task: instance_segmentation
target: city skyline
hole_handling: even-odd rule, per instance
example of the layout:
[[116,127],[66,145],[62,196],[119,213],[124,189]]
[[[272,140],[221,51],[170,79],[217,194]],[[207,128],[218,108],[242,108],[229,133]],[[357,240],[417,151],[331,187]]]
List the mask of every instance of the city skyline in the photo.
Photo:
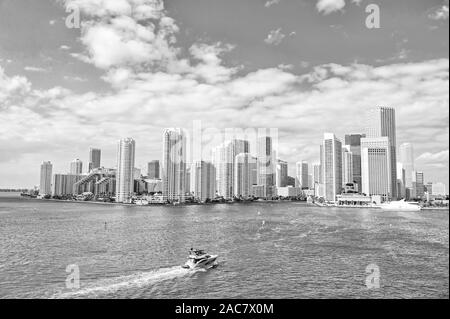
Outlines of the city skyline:
[[[397,147],[408,142],[414,145],[416,166],[425,174],[425,182],[448,182],[448,16],[435,14],[449,5],[441,1],[380,1],[381,29],[370,30],[364,25],[366,1],[346,2],[344,8],[331,1],[325,7],[313,1],[305,2],[280,1],[267,7],[261,2],[244,3],[230,0],[226,7],[217,1],[188,4],[178,0],[163,4],[164,10],[153,10],[151,19],[157,28],[153,30],[137,16],[117,8],[102,10],[88,1],[43,2],[23,1],[0,1],[0,188],[30,188],[38,184],[40,162],[51,160],[54,172],[67,172],[70,161],[80,157],[85,171],[88,166],[87,150],[91,147],[102,148],[102,166],[113,167],[116,159],[115,140],[131,135],[139,146],[135,165],[145,173],[148,161],[161,158],[160,133],[165,127],[186,127],[196,119],[221,130],[227,127],[276,127],[279,131],[279,158],[289,163],[289,176],[295,176],[294,162],[304,160],[311,164],[316,163],[323,132],[333,132],[343,143],[345,134],[365,132],[363,121],[369,108],[378,105],[395,106],[397,114]],[[64,24],[67,5],[80,3],[84,25],[79,29],[68,29]],[[126,46],[131,40],[139,45],[141,55]],[[113,49],[110,42],[102,40],[106,34],[117,40]],[[41,44],[28,40],[30,35],[40,35]],[[160,5],[159,0],[145,3]],[[123,32],[126,25],[131,32]]]

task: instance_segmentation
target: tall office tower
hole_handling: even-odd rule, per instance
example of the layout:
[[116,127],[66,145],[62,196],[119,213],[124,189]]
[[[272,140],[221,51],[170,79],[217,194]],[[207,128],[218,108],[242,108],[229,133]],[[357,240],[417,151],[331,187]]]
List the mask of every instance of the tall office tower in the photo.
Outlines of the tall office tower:
[[296,187],[300,188],[305,189],[309,188],[308,175],[309,174],[308,169],[308,162],[304,161],[302,161],[296,163]]
[[234,174],[234,185],[233,189],[234,193],[234,196],[247,198],[252,195],[252,186],[254,185],[253,176],[257,166],[257,159],[249,153],[242,153],[237,155],[235,159]]
[[413,173],[413,180],[412,182],[414,190],[415,196],[415,197],[419,198],[423,198],[424,196],[424,176],[423,172],[415,171]]
[[52,163],[49,161],[45,162],[45,161],[41,164],[40,171],[40,183],[39,194],[42,195],[47,195],[51,194],[52,188],[51,190],[52,176]]
[[406,178],[406,171],[405,171],[403,163],[398,162],[397,165],[397,172],[398,176],[397,181],[397,188],[398,194],[397,198],[402,199],[402,198],[405,199],[406,197],[406,188],[405,184]]
[[234,175],[235,159],[237,154],[249,152],[249,143],[247,140],[233,139],[233,140],[225,142],[213,149],[213,162],[216,168],[216,187],[218,195],[222,196],[226,199],[231,199],[234,193],[233,189],[234,183]]
[[279,159],[277,160],[276,175],[276,186],[279,187],[285,187],[287,186],[288,168],[288,163],[285,161]]
[[185,202],[186,171],[186,139],[185,134],[181,128],[169,128],[164,130],[163,137],[163,156],[161,164],[161,175],[163,186],[163,196],[170,202]]
[[319,184],[321,181],[320,176],[321,178],[321,168],[320,164],[313,164],[313,184]]
[[94,169],[97,168],[101,167],[101,150],[97,148],[90,148],[89,155],[89,161],[88,168],[89,172]]
[[194,197],[202,201],[211,200],[215,198],[216,171],[214,166],[211,162],[203,161],[197,161],[192,165],[191,172],[191,180],[192,190]]
[[392,193],[391,175],[392,171],[391,166],[390,145],[388,137],[377,137],[375,138],[365,138],[361,139],[361,151],[362,173],[362,193],[369,195],[380,195],[385,200],[389,200],[393,198]]
[[354,182],[353,173],[353,168],[354,170],[353,163],[353,155],[351,151],[350,150],[350,146],[347,145],[342,148],[342,172],[343,176],[342,179],[343,185]]
[[125,138],[118,141],[117,158],[116,188],[116,201],[119,202],[127,203],[131,202],[131,198],[133,194],[134,189],[135,169],[134,171],[135,157],[135,141],[131,138]]
[[148,163],[147,176],[150,179],[159,179],[160,177],[160,161],[158,160],[154,160]]
[[270,198],[274,195],[273,190],[273,186],[275,186],[276,164],[275,153],[273,149],[273,141],[271,136],[265,135],[257,138],[257,159],[258,181],[258,185],[263,186],[264,198]]
[[391,171],[390,178],[389,182],[391,183],[391,198],[396,198],[398,193],[397,192],[397,171],[396,132],[395,109],[390,107],[378,107],[370,111],[369,122],[370,120],[368,131],[368,137],[388,137],[389,144],[390,150],[390,167]]
[[342,144],[340,140],[336,138],[333,133],[325,133],[323,142],[322,147],[322,162],[323,164],[322,168],[323,172],[324,188],[324,194],[325,200],[332,202],[336,202],[336,196],[340,194],[342,189]]
[[346,134],[345,137],[345,145],[349,147],[348,151],[349,150],[352,154],[353,176],[353,181],[359,185],[359,190],[361,187],[361,138],[365,138],[367,136],[364,134]]
[[81,175],[82,173],[82,161],[78,159],[74,159],[70,164],[70,174],[75,175]]
[[192,164],[188,164],[187,162],[186,167],[185,184],[185,193],[191,195],[191,192],[193,192],[193,189],[191,189],[191,183],[192,173],[191,168]]
[[400,145],[399,150],[399,161],[402,165],[404,170],[405,170],[405,187],[407,187],[411,188],[412,186],[413,172],[415,168],[414,167],[414,154],[413,145],[410,143],[404,143]]

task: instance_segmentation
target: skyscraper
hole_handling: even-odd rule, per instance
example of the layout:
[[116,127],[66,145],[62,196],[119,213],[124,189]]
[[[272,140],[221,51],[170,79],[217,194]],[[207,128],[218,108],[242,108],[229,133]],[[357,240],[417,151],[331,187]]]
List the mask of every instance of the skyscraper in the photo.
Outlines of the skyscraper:
[[82,173],[82,161],[78,159],[74,159],[70,164],[70,174],[73,175],[81,175]]
[[413,174],[413,180],[412,182],[414,190],[415,197],[419,198],[423,198],[425,190],[424,189],[424,176],[423,172],[418,171],[414,171]]
[[410,143],[404,143],[400,145],[399,150],[399,161],[402,165],[404,170],[405,170],[405,187],[409,187],[410,188],[412,187],[413,171],[415,170],[414,165],[414,152],[413,145]]
[[321,164],[323,172],[324,194],[325,200],[332,202],[336,202],[336,196],[341,193],[342,185],[342,144],[340,140],[332,133],[325,133],[321,153],[322,153]]
[[90,148],[89,155],[89,161],[88,168],[89,172],[94,169],[97,168],[101,167],[101,150],[97,148]]
[[348,150],[350,150],[350,146],[346,145],[346,146],[342,148],[342,175],[343,173],[342,181],[344,186],[348,183],[352,183],[354,182],[353,173],[354,168],[353,163],[353,155],[351,151]]
[[397,197],[401,199],[402,198],[406,199],[406,188],[405,183],[406,179],[406,175],[405,171],[404,166],[402,163],[398,162],[397,165],[397,176],[398,174],[397,183],[397,187],[398,195]]
[[389,181],[391,185],[391,198],[396,198],[398,194],[397,191],[397,166],[396,143],[396,130],[395,109],[390,107],[378,107],[371,110],[369,118],[370,120],[368,131],[368,137],[388,137],[389,144],[390,150],[390,166],[391,172]]
[[185,134],[181,128],[169,128],[164,130],[163,135],[163,156],[161,164],[161,175],[163,186],[163,194],[164,198],[171,202],[185,202],[186,166],[186,141]]
[[202,161],[196,161],[192,167],[191,172],[191,176],[193,188],[192,190],[195,198],[196,198],[202,201],[210,200],[214,199],[215,195],[215,184],[216,182],[215,169],[214,165],[210,162]]
[[116,201],[119,202],[127,203],[131,202],[131,198],[134,190],[134,178],[135,172],[134,168],[135,160],[135,141],[131,138],[125,138],[118,141],[117,160],[116,187]]
[[362,174],[362,193],[372,196],[373,195],[380,195],[384,200],[388,200],[392,199],[392,189],[391,178],[392,170],[390,166],[391,164],[391,158],[390,153],[391,149],[388,137],[376,137],[374,138],[365,138],[361,139],[361,152]]
[[45,162],[45,161],[41,164],[40,171],[40,183],[39,194],[43,195],[47,195],[51,194],[52,170],[52,163],[49,161]]
[[353,182],[356,182],[359,186],[359,190],[361,187],[361,139],[367,136],[364,134],[346,134],[345,137],[345,145],[349,147],[348,149],[352,154],[352,159],[353,173],[352,171],[353,178]]
[[296,163],[296,187],[300,188],[305,189],[309,188],[308,175],[309,174],[308,169],[308,162],[304,161],[300,161]]
[[253,175],[257,165],[257,159],[249,153],[242,153],[237,155],[235,159],[234,176],[234,185],[233,189],[234,193],[234,196],[247,198],[252,195]]
[[321,183],[321,168],[320,164],[314,164],[313,167],[313,185]]
[[273,141],[271,136],[267,135],[264,135],[257,138],[257,161],[258,181],[258,185],[262,186],[264,189],[263,191],[265,195],[264,197],[269,198],[273,196],[273,186],[275,186],[275,179],[276,171],[275,173],[276,166],[275,153],[273,149]]
[[249,153],[249,143],[247,140],[233,139],[233,140],[225,142],[213,149],[213,162],[216,168],[216,186],[218,194],[226,199],[231,199],[234,193],[233,189],[234,183],[234,174],[235,160],[237,155],[243,153]]
[[285,187],[287,186],[288,168],[288,163],[285,161],[279,159],[277,160],[276,175],[276,186],[279,187]]
[[153,160],[148,163],[147,176],[150,179],[159,179],[160,177],[160,161],[158,160]]

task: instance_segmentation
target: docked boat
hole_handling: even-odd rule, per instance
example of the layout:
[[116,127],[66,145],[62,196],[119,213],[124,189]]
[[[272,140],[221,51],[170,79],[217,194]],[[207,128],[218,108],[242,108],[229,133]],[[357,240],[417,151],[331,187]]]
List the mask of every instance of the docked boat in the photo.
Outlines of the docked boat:
[[216,259],[218,258],[218,255],[213,255],[207,254],[202,250],[191,249],[187,261],[182,267],[188,269],[201,269],[199,268],[207,269],[216,267],[217,265]]
[[388,202],[378,205],[378,207],[384,210],[397,211],[419,211],[421,210],[421,206],[416,202],[407,202],[403,199],[399,201],[394,201]]

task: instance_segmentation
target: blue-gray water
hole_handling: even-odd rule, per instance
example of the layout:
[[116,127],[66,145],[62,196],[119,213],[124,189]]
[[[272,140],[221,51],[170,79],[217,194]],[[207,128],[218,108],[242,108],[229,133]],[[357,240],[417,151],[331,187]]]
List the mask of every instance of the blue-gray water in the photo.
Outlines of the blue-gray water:
[[[285,298],[449,298],[449,211],[397,212],[362,209],[341,209],[310,207],[302,203],[269,203],[176,207],[131,207],[77,203],[51,202],[6,197],[3,193],[0,197],[0,298]],[[220,255],[218,268],[194,272],[180,268],[191,245]],[[66,289],[66,266],[74,263],[80,268],[80,290]],[[366,266],[376,264],[380,270],[380,289],[366,289]]]

